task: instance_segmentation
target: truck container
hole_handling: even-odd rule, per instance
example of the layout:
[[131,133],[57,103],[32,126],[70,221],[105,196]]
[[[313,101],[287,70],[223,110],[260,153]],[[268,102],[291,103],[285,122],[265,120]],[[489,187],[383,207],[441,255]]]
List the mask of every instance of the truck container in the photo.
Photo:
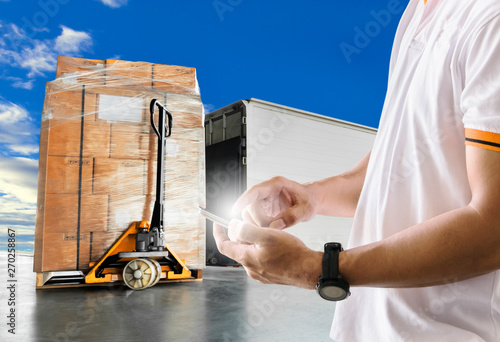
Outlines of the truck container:
[[[300,183],[305,183],[339,174],[351,168],[365,155],[371,150],[377,130],[373,128],[253,98],[238,101],[205,115],[206,169],[206,197],[207,209],[227,219],[231,218],[230,209],[235,200],[248,188],[274,176],[283,176]],[[352,222],[351,218],[330,217],[318,215],[313,219],[285,230],[300,238],[309,247],[315,250],[322,250],[325,242],[336,241],[346,245]],[[215,244],[212,233],[212,224],[207,222],[207,243],[206,247],[207,265],[236,265],[236,262],[220,254]]]

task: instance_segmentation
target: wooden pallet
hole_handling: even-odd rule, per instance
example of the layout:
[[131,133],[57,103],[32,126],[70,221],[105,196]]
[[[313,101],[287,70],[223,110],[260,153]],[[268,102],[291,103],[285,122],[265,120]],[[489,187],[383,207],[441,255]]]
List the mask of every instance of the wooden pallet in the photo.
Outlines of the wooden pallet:
[[[67,288],[75,288],[90,287],[103,286],[107,287],[118,286],[122,286],[126,287],[123,281],[119,280],[107,283],[92,284],[80,283],[70,283],[50,284],[46,284],[47,273],[51,272],[38,272],[36,276],[36,289],[44,289]],[[191,270],[191,278],[181,279],[160,279],[157,285],[159,284],[176,283],[194,282],[198,282],[202,281],[202,276],[203,270],[199,269],[194,269],[196,270]]]

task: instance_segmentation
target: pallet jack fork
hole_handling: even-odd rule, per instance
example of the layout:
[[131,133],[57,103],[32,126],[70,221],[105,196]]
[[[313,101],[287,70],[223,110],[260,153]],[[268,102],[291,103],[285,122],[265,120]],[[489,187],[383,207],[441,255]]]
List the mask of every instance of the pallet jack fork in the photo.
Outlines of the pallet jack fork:
[[[133,222],[130,226],[98,262],[90,264],[91,269],[85,277],[85,283],[89,284],[106,283],[123,280],[126,285],[134,290],[142,290],[155,285],[160,279],[175,280],[191,278],[192,274],[185,264],[166,243],[164,232],[163,216],[164,210],[164,172],[165,144],[172,131],[172,115],[166,107],[155,99],[150,104],[151,125],[158,138],[157,161],[156,198],[151,223],[147,221]],[[158,107],[158,127],[155,123],[155,112]]]

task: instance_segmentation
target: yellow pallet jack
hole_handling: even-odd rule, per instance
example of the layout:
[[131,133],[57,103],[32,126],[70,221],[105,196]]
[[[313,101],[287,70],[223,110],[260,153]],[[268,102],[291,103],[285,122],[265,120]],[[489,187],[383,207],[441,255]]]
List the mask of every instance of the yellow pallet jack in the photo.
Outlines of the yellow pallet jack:
[[[166,243],[164,235],[163,215],[164,211],[164,164],[166,139],[171,136],[173,120],[170,111],[155,99],[150,104],[151,125],[158,138],[156,196],[151,223],[146,221],[134,222],[131,225],[98,262],[90,265],[91,269],[85,277],[85,283],[102,283],[122,280],[130,288],[134,290],[140,290],[156,285],[163,275],[166,279],[182,279],[191,278],[191,272],[185,265],[184,260],[180,259]],[[156,107],[158,107],[158,126],[156,126],[154,116]]]
[[[161,280],[165,282],[195,280],[201,280],[201,270],[190,271],[185,264],[166,243],[164,232],[163,216],[164,210],[164,169],[165,147],[166,139],[172,134],[172,115],[166,107],[155,99],[150,102],[151,125],[158,138],[157,161],[156,197],[151,222],[145,221],[133,222],[130,226],[110,248],[107,253],[97,262],[89,264],[90,270],[84,277],[82,271],[54,272],[42,275],[42,279],[37,279],[37,288],[54,287],[58,285],[75,285],[86,286],[83,284],[96,285],[123,281],[125,285],[134,290],[142,290],[154,286]],[[158,107],[158,127],[155,123],[155,112]]]

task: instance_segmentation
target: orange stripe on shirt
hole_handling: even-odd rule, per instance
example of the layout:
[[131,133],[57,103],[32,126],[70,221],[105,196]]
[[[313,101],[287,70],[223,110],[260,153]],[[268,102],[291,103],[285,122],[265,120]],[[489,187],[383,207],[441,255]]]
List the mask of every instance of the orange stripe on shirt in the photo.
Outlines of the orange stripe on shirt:
[[465,143],[466,145],[478,147],[498,151],[500,151],[500,134],[478,130],[465,128]]

